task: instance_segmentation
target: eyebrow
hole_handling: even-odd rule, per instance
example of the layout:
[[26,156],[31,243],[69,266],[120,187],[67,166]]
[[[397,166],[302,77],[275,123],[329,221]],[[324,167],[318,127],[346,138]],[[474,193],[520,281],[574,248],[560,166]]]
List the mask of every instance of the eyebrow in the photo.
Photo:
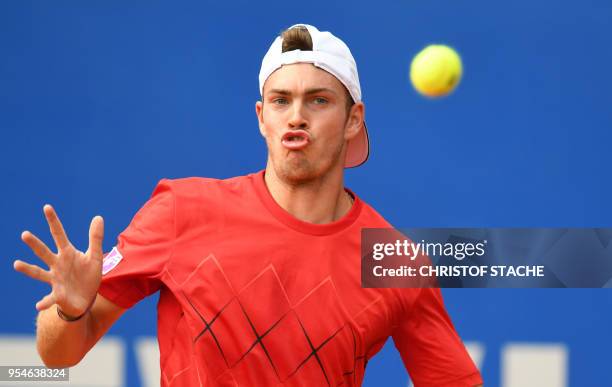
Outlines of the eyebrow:
[[[322,87],[324,88],[315,88],[307,89],[305,93],[307,95],[317,94],[323,92],[328,92],[334,94],[338,94],[332,89]],[[289,90],[283,89],[272,89],[268,91],[268,94],[270,94],[291,95],[292,94]]]

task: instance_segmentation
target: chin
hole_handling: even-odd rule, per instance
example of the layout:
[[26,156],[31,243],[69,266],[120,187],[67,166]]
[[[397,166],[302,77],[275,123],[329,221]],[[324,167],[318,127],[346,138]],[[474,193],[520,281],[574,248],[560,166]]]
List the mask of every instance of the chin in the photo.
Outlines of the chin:
[[282,180],[293,185],[297,185],[304,184],[317,178],[322,174],[310,161],[303,157],[298,158],[297,157],[284,160],[280,160],[276,163],[274,163],[277,176]]
[[276,160],[273,164],[276,175],[283,181],[291,185],[304,185],[322,178],[331,172],[334,168],[334,166],[339,160],[330,159],[324,160],[319,160],[315,163],[303,156],[297,157],[290,157],[280,160]]
[[327,157],[323,157],[310,154],[310,158],[305,152],[290,152],[286,153],[284,149],[279,152],[268,153],[272,160],[272,165],[278,178],[288,184],[293,185],[304,185],[322,178],[333,171],[337,164],[341,164],[339,168],[343,168],[342,157],[342,144],[330,151]]

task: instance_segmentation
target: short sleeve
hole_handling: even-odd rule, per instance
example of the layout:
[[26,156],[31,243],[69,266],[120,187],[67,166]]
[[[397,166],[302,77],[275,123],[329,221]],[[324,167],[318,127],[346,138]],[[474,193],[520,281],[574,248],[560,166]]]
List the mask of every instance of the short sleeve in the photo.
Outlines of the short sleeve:
[[468,386],[475,386],[483,383],[481,376],[456,331],[445,309],[441,292],[439,288],[422,288],[412,307],[406,311],[404,316],[394,330],[392,336],[396,347],[413,382],[415,387]]
[[172,254],[175,237],[175,203],[169,180],[162,180],[155,189],[151,197],[137,213],[127,228],[119,235],[116,248],[121,258],[115,266],[103,275],[101,285],[98,292],[110,301],[123,308],[129,308],[145,297],[150,295],[161,288],[161,278],[167,262]]

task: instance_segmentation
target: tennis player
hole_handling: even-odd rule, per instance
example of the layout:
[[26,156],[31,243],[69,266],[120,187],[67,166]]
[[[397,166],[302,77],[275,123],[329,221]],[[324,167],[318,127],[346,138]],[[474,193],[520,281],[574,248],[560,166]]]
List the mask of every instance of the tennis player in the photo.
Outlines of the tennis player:
[[330,33],[302,24],[290,27],[275,39],[263,59],[259,76],[261,99],[255,105],[260,131],[268,146],[266,170],[225,180],[198,178],[162,180],[108,254],[102,254],[103,220],[99,215],[91,221],[88,250],[82,253],[71,244],[52,206],[43,207],[57,250],[56,254],[27,230],[21,238],[50,269],[15,260],[15,270],[51,285],[52,291],[38,302],[37,347],[43,362],[50,367],[75,366],[125,311],[145,297],[159,291],[158,332],[162,386],[360,386],[368,363],[391,335],[415,386],[480,386],[482,379],[445,311],[440,289],[377,289],[360,287],[360,235],[363,227],[392,227],[376,211],[343,185],[344,168],[362,165],[368,157],[369,145],[357,67],[346,44]]

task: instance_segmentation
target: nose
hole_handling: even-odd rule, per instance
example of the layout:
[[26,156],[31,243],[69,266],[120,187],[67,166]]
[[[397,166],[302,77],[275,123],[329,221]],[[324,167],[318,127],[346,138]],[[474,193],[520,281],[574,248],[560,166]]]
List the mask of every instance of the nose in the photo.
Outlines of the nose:
[[295,101],[292,105],[291,114],[289,118],[288,125],[290,129],[306,129],[308,126],[308,122],[306,117],[304,114],[303,105],[300,101]]

